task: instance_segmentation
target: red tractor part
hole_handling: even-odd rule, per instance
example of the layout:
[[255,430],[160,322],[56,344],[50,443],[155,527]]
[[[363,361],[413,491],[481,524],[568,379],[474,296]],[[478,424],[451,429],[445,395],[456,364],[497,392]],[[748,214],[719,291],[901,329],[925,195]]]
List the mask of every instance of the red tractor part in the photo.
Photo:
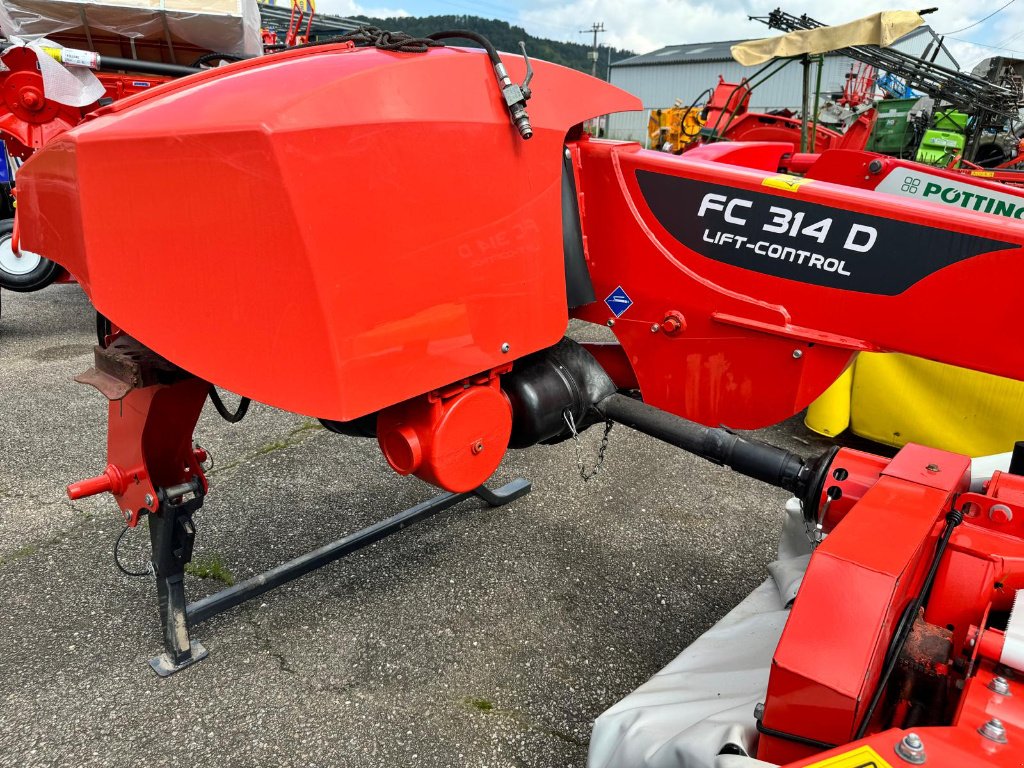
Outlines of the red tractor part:
[[[567,316],[562,230],[561,177],[566,134],[573,125],[603,112],[639,108],[636,98],[581,73],[538,61],[529,142],[514,129],[486,56],[449,46],[414,55],[337,44],[285,52],[217,68],[113,104],[27,162],[19,176],[23,247],[55,259],[79,279],[98,311],[143,343],[197,376],[261,402],[326,419],[349,421],[501,366],[559,341]],[[142,274],[165,291],[189,296],[192,321],[165,305],[140,314],[130,297]],[[173,228],[152,204],[175,197],[174,210],[208,234],[197,242],[192,226]],[[359,224],[338,237],[338,197],[321,193],[346,178],[345,219]],[[113,230],[86,225],[113,215],[133,221],[133,245]],[[116,167],[132,167],[131,175],[117,174],[122,195],[89,194],[93,181],[109,182]],[[232,190],[217,207],[208,205],[193,193],[197,187]],[[241,316],[225,294],[276,309]],[[397,90],[404,96],[387,100],[388,131],[380,131],[381,97]],[[505,65],[517,81],[526,74],[521,58],[505,57]],[[389,158],[363,179],[360,171],[369,156]],[[322,162],[300,168],[279,158],[315,156]],[[292,200],[288,206],[253,205],[253,197]],[[290,366],[265,366],[266,359],[293,360]],[[389,236],[401,223],[402,245]],[[318,87],[297,93],[295,82]]]
[[[22,246],[49,255],[77,275],[99,311],[116,327],[91,379],[109,399],[108,475],[77,492],[109,487],[130,522],[147,510],[166,647],[153,668],[168,675],[203,655],[189,633],[196,623],[471,497],[502,505],[530,488],[521,481],[494,492],[481,485],[509,445],[520,447],[569,440],[588,426],[621,423],[799,496],[810,524],[829,534],[814,555],[777,653],[762,723],[767,757],[813,761],[812,753],[844,743],[892,751],[925,702],[927,736],[966,764],[963,754],[1006,761],[981,731],[995,706],[985,693],[995,666],[968,655],[969,636],[1004,628],[1015,590],[1024,587],[1023,506],[1015,480],[997,476],[981,498],[970,496],[967,458],[920,448],[906,449],[891,462],[851,452],[808,459],[731,431],[780,421],[820,395],[859,350],[893,350],[1024,379],[1024,357],[1006,353],[1006,329],[1017,327],[1024,224],[963,208],[937,218],[935,206],[838,183],[827,158],[800,157],[806,178],[778,172],[794,155],[789,142],[708,144],[678,157],[586,137],[578,126],[590,116],[640,107],[635,98],[579,73],[538,62],[525,135],[526,97],[525,65],[518,59],[447,47],[414,54],[330,44],[230,65],[116,103],[36,153],[21,169]],[[351,434],[374,432],[391,466],[454,490],[188,606],[181,586],[206,488],[190,436],[210,382]],[[569,316],[611,329],[620,345],[583,347],[563,338]],[[961,312],[965,297],[985,296],[985,311]],[[226,190],[215,207],[195,189]],[[106,223],[132,220],[132,238]]]
[[[719,81],[706,107],[706,125],[712,139],[733,142],[784,142],[792,145],[792,152],[798,152],[801,146],[802,120],[788,114],[773,114],[749,111],[749,103],[752,92],[745,79],[738,84],[725,82],[719,75]],[[809,152],[817,154],[831,149],[864,149],[873,129],[877,114],[872,108],[863,113],[842,133],[818,124],[808,128]]]
[[504,455],[511,435],[512,419],[509,402],[501,392],[497,376],[493,376],[480,383],[470,382],[386,409],[377,416],[377,436],[382,451],[390,466],[401,475],[413,474],[430,483],[454,492],[467,492],[482,485],[495,471]]
[[200,464],[206,457],[205,451],[193,447],[192,434],[209,389],[208,384],[175,368],[125,336],[120,336],[105,348],[97,347],[95,366],[75,380],[94,386],[109,399],[108,438],[108,465],[101,475],[68,485],[68,498],[77,499],[106,492],[113,495],[129,526],[137,525],[142,515],[159,512],[163,500],[159,490],[197,481],[205,493],[206,481]]
[[[315,0],[292,0],[290,17],[285,39],[285,46],[289,47],[306,44],[310,41],[311,28],[315,13]],[[304,18],[306,22],[304,31],[301,29]]]
[[64,105],[46,98],[35,51],[24,47],[9,49],[3,56],[3,62],[9,71],[2,73],[0,91],[3,101],[0,107],[0,128],[10,153],[24,160],[49,141],[73,127],[81,121],[83,113],[81,108]]
[[100,101],[84,107],[69,106],[46,97],[43,79],[39,69],[36,51],[27,47],[12,47],[3,53],[3,63],[9,70],[0,74],[0,130],[9,152],[23,160],[55,138],[79,124],[89,112],[94,111],[102,103],[121,99],[133,94],[144,92],[171,79],[167,77],[134,74],[96,73],[106,91]]
[[[858,452],[840,451],[824,471],[824,488],[839,475],[848,480],[858,474],[856,500],[842,518],[822,526],[828,536],[815,550],[774,657],[767,698],[759,714],[758,758],[790,766],[855,764],[898,764],[1018,766],[1024,734],[1024,706],[1013,697],[1022,693],[1017,678],[1024,668],[1024,602],[1017,598],[1024,586],[1024,531],[1006,513],[1024,494],[1024,477],[996,472],[982,493],[969,492],[969,461],[966,457],[908,444],[892,461],[878,460],[879,475],[868,487],[870,458]],[[837,502],[824,493],[821,506],[805,505],[807,521],[831,520],[824,508]]]

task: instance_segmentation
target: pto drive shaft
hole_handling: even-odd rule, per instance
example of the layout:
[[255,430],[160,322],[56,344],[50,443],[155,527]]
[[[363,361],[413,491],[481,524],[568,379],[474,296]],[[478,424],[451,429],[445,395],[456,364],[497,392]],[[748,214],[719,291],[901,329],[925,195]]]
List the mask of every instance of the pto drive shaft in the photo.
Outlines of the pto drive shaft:
[[796,454],[763,442],[743,437],[721,428],[710,428],[684,419],[621,394],[613,394],[596,403],[597,410],[606,418],[624,425],[718,464],[727,466],[744,475],[787,490],[801,497],[807,497],[810,486],[818,474],[815,467]]

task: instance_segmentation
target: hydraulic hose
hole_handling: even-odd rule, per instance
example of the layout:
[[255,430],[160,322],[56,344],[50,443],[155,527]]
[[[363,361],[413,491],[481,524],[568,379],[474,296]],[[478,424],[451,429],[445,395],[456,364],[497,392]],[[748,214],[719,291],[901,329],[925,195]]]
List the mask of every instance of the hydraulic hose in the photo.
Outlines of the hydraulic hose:
[[530,96],[529,82],[532,77],[532,68],[526,55],[525,44],[521,42],[520,46],[527,64],[527,74],[522,86],[513,83],[493,44],[485,37],[469,30],[448,30],[428,35],[427,40],[438,41],[444,39],[460,38],[470,40],[482,46],[487,53],[512,122],[524,140],[531,139],[533,131],[526,107],[526,103]]
[[100,55],[98,69],[102,71],[123,71],[162,76],[179,77],[190,75],[202,71],[195,67],[116,57]]
[[480,45],[487,53],[492,65],[496,66],[501,64],[497,51],[491,42],[485,37],[479,34],[469,30],[447,30],[426,35],[428,39],[437,40],[458,38],[470,40]]

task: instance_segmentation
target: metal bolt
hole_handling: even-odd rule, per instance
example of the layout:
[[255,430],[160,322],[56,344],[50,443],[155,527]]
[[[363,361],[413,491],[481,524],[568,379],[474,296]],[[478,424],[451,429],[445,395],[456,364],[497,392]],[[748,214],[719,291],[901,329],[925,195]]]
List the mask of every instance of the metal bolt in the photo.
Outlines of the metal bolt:
[[881,161],[877,159],[873,159],[868,165],[868,169],[871,174],[876,174],[881,171],[883,166]]
[[909,733],[895,745],[895,751],[900,758],[912,764],[919,765],[926,762],[926,756],[923,744],[919,736],[914,732]]
[[940,467],[936,464],[932,463],[926,466],[926,470],[933,473],[940,472]]
[[996,718],[992,718],[978,729],[979,733],[984,737],[994,742],[1002,744],[1007,742],[1006,730],[1001,721]]
[[152,506],[154,502],[154,498],[151,493],[150,495],[148,492],[145,496],[145,504],[148,506]]
[[1009,684],[1006,678],[1001,676],[995,676],[987,687],[991,691],[1002,696],[1010,696],[1011,694]]
[[615,319],[613,318],[609,318],[606,323],[608,327],[613,327],[615,324]]
[[765,707],[764,703],[756,703],[754,710],[754,716],[757,721],[763,720],[764,715],[765,711]]
[[482,452],[484,448],[484,445],[482,441],[477,441],[472,448],[472,454],[478,454]]
[[653,333],[657,333],[660,329],[660,324],[658,323],[653,323],[651,327],[651,332]]
[[510,345],[507,341],[501,345],[501,352],[504,353],[508,353],[510,350]]
[[792,354],[792,355],[794,359],[798,359],[802,358],[803,354],[803,350],[795,349]]

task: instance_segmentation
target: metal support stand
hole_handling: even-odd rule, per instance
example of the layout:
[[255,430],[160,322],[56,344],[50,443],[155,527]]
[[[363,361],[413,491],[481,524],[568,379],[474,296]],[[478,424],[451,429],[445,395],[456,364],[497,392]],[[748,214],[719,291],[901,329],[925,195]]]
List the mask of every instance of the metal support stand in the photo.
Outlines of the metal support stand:
[[[195,602],[185,607],[182,579],[184,565],[190,560],[194,533],[190,515],[203,503],[201,493],[181,506],[161,505],[161,515],[150,517],[150,525],[165,641],[166,652],[150,662],[157,674],[167,676],[204,657],[207,652],[196,640],[189,643],[188,628],[374,543],[415,523],[424,520],[465,500],[478,497],[492,507],[503,506],[527,494],[532,489],[529,481],[518,479],[494,491],[483,486],[466,493],[446,493],[423,502],[386,519]],[[158,543],[161,552],[177,553],[157,564]],[[180,511],[192,505],[187,512]]]
[[[206,657],[207,652],[200,642],[190,640],[184,589],[184,568],[191,559],[195,537],[195,528],[192,516],[203,504],[204,490],[200,479],[194,478],[189,484],[159,491],[160,503],[159,513],[150,515],[148,521],[165,651],[148,662],[160,677],[166,677]],[[181,497],[189,493],[194,495],[189,501],[181,501]]]

